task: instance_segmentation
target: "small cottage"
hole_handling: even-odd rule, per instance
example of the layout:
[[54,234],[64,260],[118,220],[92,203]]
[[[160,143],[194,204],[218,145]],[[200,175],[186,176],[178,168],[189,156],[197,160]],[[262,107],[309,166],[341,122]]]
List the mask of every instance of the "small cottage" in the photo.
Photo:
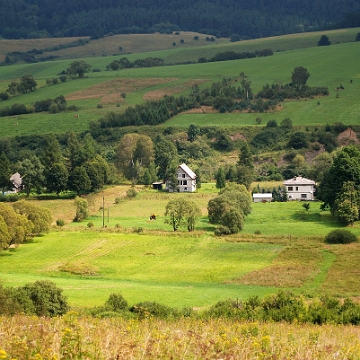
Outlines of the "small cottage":
[[177,188],[173,189],[169,181],[166,182],[166,191],[171,191],[188,192],[192,192],[196,191],[196,174],[184,163],[180,165],[179,165],[177,169]]
[[272,193],[253,193],[253,202],[271,202],[273,200]]
[[301,176],[297,176],[293,178],[285,181],[283,183],[286,188],[288,196],[288,200],[296,200],[311,201],[315,199],[314,195],[316,190],[316,185],[315,181],[305,178]]

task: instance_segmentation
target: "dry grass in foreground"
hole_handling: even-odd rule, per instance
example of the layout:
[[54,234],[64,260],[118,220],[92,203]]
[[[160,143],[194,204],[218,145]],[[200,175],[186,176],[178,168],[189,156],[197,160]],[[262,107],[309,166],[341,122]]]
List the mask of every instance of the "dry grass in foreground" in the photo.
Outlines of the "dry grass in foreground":
[[0,359],[54,360],[59,359],[291,359],[295,360],[356,359],[360,359],[360,328],[351,326],[338,326],[328,325],[320,326],[278,323],[274,324],[244,323],[219,320],[207,321],[188,319],[177,321],[165,321],[150,319],[140,321],[117,319],[106,319],[78,318],[75,313],[70,313],[63,318],[41,318],[21,316],[6,318],[0,316]]

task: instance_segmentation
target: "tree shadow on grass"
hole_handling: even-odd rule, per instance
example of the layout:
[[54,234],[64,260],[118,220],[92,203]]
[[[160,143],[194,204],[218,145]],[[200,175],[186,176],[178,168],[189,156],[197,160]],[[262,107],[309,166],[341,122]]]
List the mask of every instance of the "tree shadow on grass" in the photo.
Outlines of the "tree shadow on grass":
[[1,252],[0,253],[0,258],[3,257],[8,257],[14,255],[9,251],[3,251]]
[[295,221],[302,222],[309,222],[321,224],[322,226],[334,228],[343,227],[330,213],[331,212],[318,212],[314,213],[302,211],[298,211],[290,216],[291,219]]

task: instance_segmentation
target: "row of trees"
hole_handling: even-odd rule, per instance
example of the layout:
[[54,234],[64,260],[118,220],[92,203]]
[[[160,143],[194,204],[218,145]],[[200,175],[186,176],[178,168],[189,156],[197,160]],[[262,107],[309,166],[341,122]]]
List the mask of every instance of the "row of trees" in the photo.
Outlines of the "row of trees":
[[209,59],[207,59],[204,57],[199,58],[198,61],[200,63],[210,62],[234,60],[251,58],[260,57],[270,56],[273,55],[273,51],[270,49],[265,49],[263,50],[257,50],[253,53],[249,52],[241,52],[230,51],[220,52],[218,53],[214,56]]
[[325,172],[319,187],[319,192],[318,197],[324,202],[324,206],[330,206],[332,214],[345,224],[351,224],[360,218],[360,151],[358,147],[354,146],[347,146],[337,152],[332,163]]
[[165,61],[161,58],[156,58],[150,57],[143,59],[138,59],[133,62],[129,61],[126,57],[120,58],[122,59],[112,61],[111,63],[106,66],[107,71],[108,70],[115,70],[131,68],[153,67],[158,66],[163,66]]

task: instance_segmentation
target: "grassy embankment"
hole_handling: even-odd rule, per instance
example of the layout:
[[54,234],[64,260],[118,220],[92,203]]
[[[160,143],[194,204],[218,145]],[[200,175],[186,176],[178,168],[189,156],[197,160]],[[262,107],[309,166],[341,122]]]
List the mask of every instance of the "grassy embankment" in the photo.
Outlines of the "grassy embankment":
[[[1,118],[2,126],[1,137],[29,134],[39,134],[51,132],[63,133],[71,129],[75,131],[83,131],[87,129],[90,122],[95,121],[110,111],[123,111],[127,106],[141,103],[148,99],[156,99],[166,94],[170,95],[186,94],[195,80],[202,86],[208,86],[211,82],[219,81],[226,76],[238,76],[241,71],[249,76],[254,92],[258,91],[266,83],[289,83],[293,69],[297,66],[305,66],[311,75],[308,83],[312,86],[328,86],[331,94],[324,98],[284,102],[281,112],[260,114],[264,123],[270,119],[275,118],[279,121],[289,116],[295,125],[309,126],[331,124],[338,121],[348,124],[358,124],[360,109],[356,101],[360,94],[360,80],[357,61],[360,55],[360,48],[357,42],[335,44],[327,47],[315,47],[317,34],[303,34],[289,36],[232,43],[211,44],[187,49],[174,49],[156,52],[128,55],[129,60],[151,56],[157,56],[166,59],[172,56],[179,59],[192,59],[231,49],[237,51],[252,51],[256,48],[270,48],[284,51],[277,52],[271,57],[213,63],[170,66],[116,71],[105,71],[106,65],[120,56],[83,58],[95,68],[99,68],[101,72],[87,74],[85,78],[49,86],[45,86],[46,79],[55,77],[69,66],[71,60],[60,60],[49,62],[25,65],[16,65],[9,67],[0,67],[0,91],[5,91],[9,82],[26,74],[32,74],[38,82],[38,90],[0,103],[0,107],[9,106],[16,103],[32,104],[38,100],[64,95],[68,100],[69,105],[73,104],[79,106],[79,111],[54,114],[43,113],[22,115],[15,117]],[[213,114],[193,113],[179,115],[161,126],[176,126],[185,128],[190,124],[224,126],[254,126],[256,117],[260,115],[253,113]],[[357,28],[342,32],[338,31],[337,36],[355,36]],[[341,84],[346,88],[342,92],[335,89]],[[128,95],[124,100],[120,95],[123,91]],[[285,48],[279,48],[282,43]],[[74,115],[80,115],[75,120]],[[97,108],[98,103],[103,107]]]

